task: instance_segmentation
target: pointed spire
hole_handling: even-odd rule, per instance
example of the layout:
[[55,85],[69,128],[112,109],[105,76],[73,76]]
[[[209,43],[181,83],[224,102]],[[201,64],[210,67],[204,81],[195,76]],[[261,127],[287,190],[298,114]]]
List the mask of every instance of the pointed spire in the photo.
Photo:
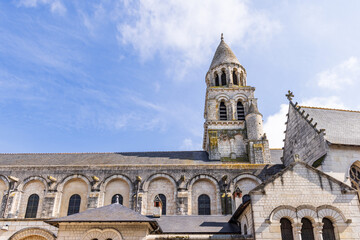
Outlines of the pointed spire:
[[221,39],[220,43],[217,48],[210,66],[210,70],[211,69],[221,64],[233,63],[241,65],[240,64],[240,63],[233,52],[230,48],[225,42],[224,40],[223,33],[221,35]]
[[258,109],[256,103],[255,105],[254,101],[251,101],[251,103],[249,109],[248,114],[254,113],[256,114],[260,114],[261,116],[261,114]]

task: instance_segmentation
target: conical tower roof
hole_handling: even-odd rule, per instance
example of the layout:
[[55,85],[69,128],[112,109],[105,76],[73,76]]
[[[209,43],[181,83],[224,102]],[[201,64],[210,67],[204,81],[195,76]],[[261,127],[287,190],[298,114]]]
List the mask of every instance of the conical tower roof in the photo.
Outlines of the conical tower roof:
[[217,48],[212,61],[209,69],[211,69],[221,64],[232,63],[239,64],[240,66],[240,63],[235,55],[228,45],[224,42],[223,35],[221,37],[221,41]]

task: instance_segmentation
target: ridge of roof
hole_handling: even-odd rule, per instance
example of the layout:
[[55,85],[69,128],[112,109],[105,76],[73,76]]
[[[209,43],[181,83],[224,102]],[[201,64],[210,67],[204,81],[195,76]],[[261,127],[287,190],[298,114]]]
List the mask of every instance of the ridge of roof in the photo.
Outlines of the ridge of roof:
[[270,183],[274,181],[288,171],[292,169],[298,164],[300,164],[313,171],[335,182],[341,186],[342,187],[352,191],[353,189],[355,192],[355,189],[350,186],[327,174],[317,169],[302,161],[297,161],[293,162],[289,165],[279,172],[272,176],[267,180],[262,183],[249,192],[249,194],[251,194],[257,191],[262,190]]
[[321,110],[329,110],[338,111],[351,112],[360,113],[360,111],[356,110],[341,109],[331,108],[318,107],[306,106],[298,105],[302,108],[318,109]]
[[180,153],[185,152],[183,153],[198,152],[207,152],[203,150],[195,150],[193,151],[148,151],[130,152],[76,152],[50,153],[0,153],[0,155],[68,155],[72,154],[76,155],[85,154],[100,154],[122,154],[141,153]]

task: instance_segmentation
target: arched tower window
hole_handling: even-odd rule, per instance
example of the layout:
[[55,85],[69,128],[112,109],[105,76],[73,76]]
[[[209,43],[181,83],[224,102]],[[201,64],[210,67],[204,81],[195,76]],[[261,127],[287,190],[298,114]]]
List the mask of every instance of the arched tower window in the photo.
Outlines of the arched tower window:
[[67,215],[71,215],[74,214],[79,213],[80,209],[81,198],[80,195],[76,194],[75,194],[71,196],[69,200],[68,211]]
[[280,220],[281,228],[281,232],[282,240],[293,240],[292,224],[291,223],[287,218],[281,218]]
[[323,240],[336,240],[335,235],[333,223],[327,218],[323,218],[322,222],[324,223],[323,228],[322,234],[323,238]]
[[219,111],[219,119],[222,120],[226,121],[227,119],[227,111],[226,106],[224,101],[222,101],[220,102]]
[[38,208],[39,200],[39,196],[36,194],[32,194],[28,199],[26,211],[25,218],[36,218]]
[[198,197],[198,215],[209,215],[211,214],[210,203],[210,199],[208,195],[204,194],[203,194]]
[[123,198],[121,194],[116,194],[112,197],[111,202],[111,204],[116,203],[117,199],[118,196],[119,201],[118,199],[119,204],[123,204]]
[[360,183],[360,169],[357,165],[353,164],[350,169],[350,179],[352,187],[353,187],[359,191],[360,187],[359,189]]
[[226,78],[226,74],[223,70],[221,76],[221,82],[222,86],[226,86],[227,85]]
[[302,239],[310,240],[314,240],[314,237],[313,228],[312,224],[310,220],[306,218],[302,218],[301,223],[302,223],[301,236]]
[[237,119],[240,120],[245,120],[245,114],[244,107],[242,103],[243,102],[238,101],[237,106]]
[[156,207],[160,207],[161,204],[162,213],[160,214],[165,215],[166,215],[166,196],[162,194],[159,194],[155,196],[154,201],[154,206]]
[[215,74],[215,86],[220,86],[219,80],[219,76],[216,72]]
[[233,74],[233,83],[234,85],[238,85],[238,80],[236,71],[234,69]]
[[242,71],[240,74],[240,84],[241,86],[245,86],[244,79],[244,75]]

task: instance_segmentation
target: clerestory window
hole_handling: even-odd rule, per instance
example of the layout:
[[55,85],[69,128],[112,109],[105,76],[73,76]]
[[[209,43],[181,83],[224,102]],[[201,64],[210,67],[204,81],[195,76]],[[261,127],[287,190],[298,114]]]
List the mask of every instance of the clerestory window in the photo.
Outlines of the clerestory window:
[[29,196],[26,211],[25,218],[36,218],[39,202],[39,196],[37,194],[33,194]]

